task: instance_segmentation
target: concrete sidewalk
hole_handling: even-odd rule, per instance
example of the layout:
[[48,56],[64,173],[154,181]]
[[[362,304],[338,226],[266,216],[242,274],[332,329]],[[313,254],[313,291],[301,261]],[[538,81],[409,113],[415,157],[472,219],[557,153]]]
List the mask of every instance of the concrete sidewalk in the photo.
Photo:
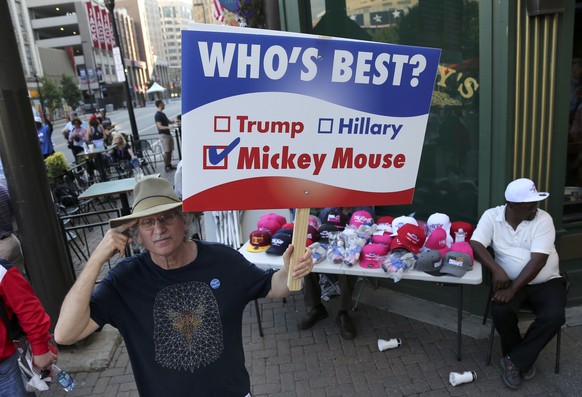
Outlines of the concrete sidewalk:
[[[260,338],[253,304],[247,307],[243,321],[243,338],[247,367],[250,372],[253,396],[470,396],[486,393],[491,396],[579,396],[582,389],[581,365],[579,357],[582,350],[578,342],[582,336],[579,310],[568,310],[568,323],[562,330],[561,374],[554,374],[555,339],[546,347],[536,364],[538,370],[535,379],[524,381],[517,391],[509,390],[500,379],[499,356],[499,342],[497,336],[491,366],[485,365],[490,325],[481,326],[481,318],[465,314],[463,322],[462,361],[456,361],[456,310],[382,289],[374,290],[365,286],[359,310],[352,314],[358,325],[358,337],[352,341],[342,340],[334,323],[335,299],[326,304],[331,315],[308,331],[297,331],[296,321],[305,314],[305,309],[301,293],[294,293],[284,304],[282,300],[260,300],[264,335]],[[76,372],[77,389],[69,394],[53,385],[43,396],[138,396],[125,347],[115,329],[106,328],[103,333],[74,348],[62,348],[59,362],[62,367]],[[450,371],[462,372],[467,370],[476,371],[477,381],[453,387],[448,380]],[[378,339],[402,338],[402,347],[380,352],[376,346]]]

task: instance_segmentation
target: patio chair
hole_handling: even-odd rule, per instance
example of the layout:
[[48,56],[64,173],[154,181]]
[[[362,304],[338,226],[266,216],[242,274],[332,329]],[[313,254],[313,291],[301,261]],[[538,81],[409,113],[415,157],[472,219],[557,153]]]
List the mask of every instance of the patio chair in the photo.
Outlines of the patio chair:
[[149,141],[145,140],[139,140],[138,146],[140,149],[147,164],[151,170],[150,174],[153,174],[155,171],[155,165],[158,161],[156,156],[160,155],[160,162],[163,156],[161,149],[161,147],[157,145],[153,147],[150,145]]

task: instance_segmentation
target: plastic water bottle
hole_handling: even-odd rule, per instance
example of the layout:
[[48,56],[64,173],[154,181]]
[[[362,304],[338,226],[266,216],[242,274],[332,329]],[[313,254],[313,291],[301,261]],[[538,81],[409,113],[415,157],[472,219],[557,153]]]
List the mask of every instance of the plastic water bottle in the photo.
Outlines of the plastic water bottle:
[[66,371],[60,368],[56,365],[52,363],[52,369],[54,377],[63,389],[67,392],[72,391],[76,386],[75,382],[71,375]]
[[82,146],[85,154],[89,153],[88,152],[88,147],[86,142],[83,142]]
[[136,181],[137,182],[138,182],[142,179],[144,175],[142,170],[140,169],[142,168],[137,168],[133,170],[133,174]]
[[461,228],[460,227],[456,233],[455,231],[455,242],[464,242],[465,240],[466,235],[465,231]]

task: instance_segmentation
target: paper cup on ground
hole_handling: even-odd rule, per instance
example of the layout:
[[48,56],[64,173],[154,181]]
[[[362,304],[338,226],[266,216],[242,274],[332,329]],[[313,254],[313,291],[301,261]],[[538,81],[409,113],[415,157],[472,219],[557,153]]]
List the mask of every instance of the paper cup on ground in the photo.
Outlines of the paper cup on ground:
[[452,386],[456,386],[460,384],[467,383],[471,382],[477,379],[477,377],[476,372],[472,371],[466,371],[462,373],[451,372],[449,376],[449,381]]
[[382,351],[399,347],[402,343],[400,339],[398,338],[393,338],[389,340],[378,339],[378,348],[381,352]]

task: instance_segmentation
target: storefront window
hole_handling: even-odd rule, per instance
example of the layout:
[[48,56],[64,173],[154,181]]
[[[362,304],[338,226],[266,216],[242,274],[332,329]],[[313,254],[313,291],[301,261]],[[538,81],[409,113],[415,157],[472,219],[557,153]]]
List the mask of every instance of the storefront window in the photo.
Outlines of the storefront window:
[[563,219],[564,223],[582,220],[582,36],[582,0],[576,1],[576,10],[573,43],[573,53],[572,72],[569,99],[569,125],[566,181],[564,211],[564,215]]
[[434,212],[446,213],[454,220],[477,221],[478,174],[479,100],[479,5],[477,0],[345,0],[345,8],[341,7],[343,0],[334,1],[334,10],[326,9],[325,0],[312,0],[313,31],[318,34],[364,39],[380,42],[428,47],[441,48],[442,52],[428,124],[423,145],[422,155],[413,204],[409,206],[378,208],[379,212],[401,215],[415,212],[417,217],[425,219]]

